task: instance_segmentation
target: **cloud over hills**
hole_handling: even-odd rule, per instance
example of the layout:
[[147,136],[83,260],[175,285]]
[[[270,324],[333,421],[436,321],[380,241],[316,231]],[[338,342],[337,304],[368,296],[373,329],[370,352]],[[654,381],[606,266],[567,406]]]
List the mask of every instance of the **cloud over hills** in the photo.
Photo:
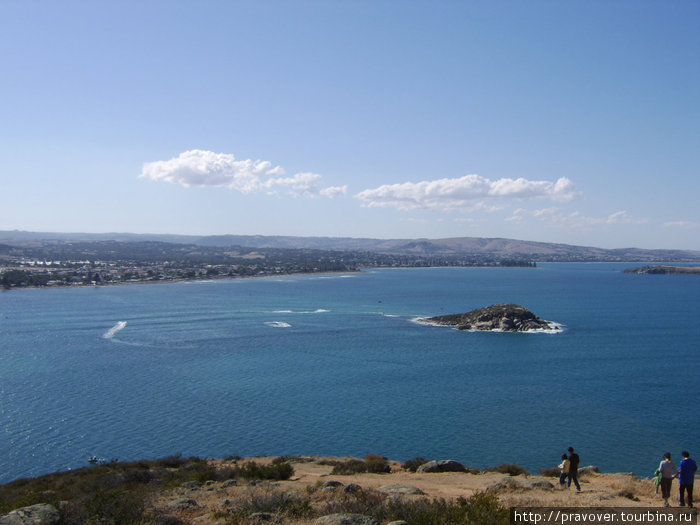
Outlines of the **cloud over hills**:
[[261,192],[272,194],[283,194],[312,197],[321,195],[332,198],[344,195],[346,186],[321,188],[321,175],[309,172],[298,173],[291,176],[285,176],[285,170],[279,166],[275,166],[269,161],[245,159],[237,160],[232,154],[220,153],[204,150],[190,150],[182,153],[177,157],[166,160],[146,162],[139,177],[181,185],[185,187],[200,186],[222,187],[246,194]]
[[368,207],[379,207],[396,208],[400,210],[425,209],[447,210],[473,206],[476,201],[491,201],[511,199],[527,200],[546,199],[557,201],[569,201],[576,197],[579,193],[572,181],[563,176],[556,181],[534,181],[521,178],[516,179],[502,178],[494,181],[473,173],[459,178],[446,178],[415,183],[409,182],[387,185],[365,190],[355,195]]

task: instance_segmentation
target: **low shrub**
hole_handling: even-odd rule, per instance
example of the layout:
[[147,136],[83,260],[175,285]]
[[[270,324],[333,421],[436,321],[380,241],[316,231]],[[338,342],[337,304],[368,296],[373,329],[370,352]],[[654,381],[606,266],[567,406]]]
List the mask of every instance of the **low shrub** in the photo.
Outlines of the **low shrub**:
[[269,465],[262,465],[251,461],[239,466],[231,468],[230,477],[235,477],[250,480],[287,480],[294,474],[294,470],[291,464],[287,462],[273,463]]
[[[115,489],[108,491],[99,491],[89,496],[82,502],[82,506],[88,518],[87,522],[102,523],[139,523],[145,521],[146,501],[146,495],[143,491],[135,490],[123,490]],[[64,516],[63,523],[66,521]]]
[[539,469],[538,473],[539,473],[540,476],[549,477],[553,477],[557,478],[561,475],[561,470],[559,468],[553,467],[554,468]]
[[22,479],[0,486],[0,515],[15,509],[39,503],[48,503],[62,509],[62,525],[82,523],[97,523],[103,517],[106,523],[139,523],[147,521],[143,516],[146,499],[158,489],[176,487],[187,481],[222,481],[235,478],[250,480],[288,480],[295,472],[289,461],[280,460],[266,466],[251,461],[241,465],[217,468],[205,459],[194,457],[184,458],[180,454],[152,461],[124,462],[114,462],[41,476],[36,478]]
[[350,494],[344,491],[324,492],[320,491],[314,492],[311,498],[311,504],[314,509],[314,516],[338,513],[359,514],[370,516],[378,522],[383,523],[402,520],[414,525],[507,525],[509,521],[509,510],[501,505],[496,495],[484,493],[477,493],[471,497],[454,500],[421,498],[404,498],[390,497],[375,490],[362,490]]
[[370,490],[361,490],[349,493],[343,490],[337,490],[332,492],[322,491],[318,491],[313,494],[312,499],[312,505],[317,516],[340,513],[355,514],[360,514],[373,517],[379,521],[382,521],[384,514],[384,503],[386,496],[378,491]]
[[383,474],[384,473],[391,473],[391,468],[387,458],[376,455],[370,454],[366,454],[365,461],[367,472]]
[[280,456],[273,459],[272,462],[273,464],[284,463],[306,463],[314,461],[308,457],[294,456]]
[[483,492],[477,492],[468,499],[460,498],[461,502],[460,504],[466,507],[466,523],[470,524],[487,525],[504,525],[510,523],[510,512],[508,508],[502,506],[498,498],[495,494]]
[[423,457],[417,457],[407,461],[402,464],[402,468],[403,468],[412,472],[416,472],[419,467],[424,464],[428,462],[429,460]]
[[[266,466],[253,461],[217,469],[205,459],[173,457],[149,462],[107,464],[48,475],[33,479],[17,480],[0,487],[0,514],[35,503],[50,503],[61,509],[61,525],[101,524],[105,525],[154,523],[158,519],[149,508],[149,502],[158,491],[197,477],[215,479],[233,478],[277,480],[289,479],[294,471],[288,460],[280,460]],[[495,495],[478,493],[469,498],[461,498],[455,501],[389,497],[375,490],[365,489],[351,492],[312,490],[305,492],[284,492],[273,484],[261,484],[253,487],[230,505],[214,513],[227,523],[252,523],[247,517],[256,512],[267,512],[272,514],[276,523],[287,523],[294,519],[311,520],[330,513],[355,513],[367,515],[382,523],[403,519],[413,525],[441,524],[504,525],[508,523],[508,510],[501,507]],[[368,463],[384,464],[387,459],[369,455],[364,461],[354,460],[338,463],[349,471],[366,471]],[[163,466],[179,463],[179,468]]]
[[501,464],[487,470],[489,471],[496,472],[505,474],[509,474],[510,476],[525,475],[529,474],[526,469],[519,465],[515,464]]
[[178,468],[187,463],[189,459],[183,458],[181,454],[178,454],[155,460],[153,463],[157,466],[165,468]]
[[341,464],[342,462],[338,460],[321,459],[317,461],[318,466],[319,465],[328,466],[335,466]]
[[[312,517],[314,513],[308,496],[283,492],[272,486],[268,485],[260,487],[255,487],[248,491],[245,496],[235,499],[231,504],[229,509],[217,512],[215,518],[222,518],[230,523],[239,523],[252,513],[269,513],[275,515],[278,520],[289,518],[299,519]],[[274,521],[279,524],[287,521]]]
[[335,464],[330,474],[337,475],[350,475],[354,474],[367,472],[367,465],[365,461],[356,459],[352,459],[344,462],[339,462]]
[[338,461],[333,462],[333,468],[331,472],[332,475],[350,475],[367,472],[372,473],[387,473],[391,472],[391,468],[388,459],[374,454],[368,454],[365,458],[365,460],[353,459],[344,462]]
[[469,498],[461,497],[454,501],[422,498],[417,500],[391,499],[387,500],[384,519],[391,520],[402,520],[415,525],[430,525],[434,524],[457,525],[507,525],[509,521],[509,510],[501,505],[496,495],[484,493],[477,493]]

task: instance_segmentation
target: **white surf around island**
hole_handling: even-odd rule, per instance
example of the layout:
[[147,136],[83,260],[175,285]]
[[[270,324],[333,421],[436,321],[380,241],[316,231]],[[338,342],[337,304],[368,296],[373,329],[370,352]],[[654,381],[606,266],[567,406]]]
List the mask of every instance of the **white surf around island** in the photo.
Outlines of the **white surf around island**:
[[521,331],[505,330],[500,329],[484,330],[475,329],[461,330],[457,326],[443,324],[431,321],[425,317],[414,317],[409,320],[414,323],[426,326],[433,326],[443,328],[447,328],[460,331],[476,333],[487,333],[491,332],[500,333],[536,334],[561,334],[566,330],[565,325],[554,321],[544,320],[552,327],[547,329],[533,329]]
[[127,321],[118,321],[115,325],[105,332],[102,337],[105,339],[111,339],[119,332],[124,329],[127,325]]

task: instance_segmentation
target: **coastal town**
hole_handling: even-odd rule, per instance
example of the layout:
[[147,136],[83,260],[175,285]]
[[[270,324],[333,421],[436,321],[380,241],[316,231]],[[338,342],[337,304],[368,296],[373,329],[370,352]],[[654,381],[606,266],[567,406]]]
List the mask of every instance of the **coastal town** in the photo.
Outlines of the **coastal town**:
[[42,242],[29,245],[0,245],[0,288],[86,286],[195,280],[331,272],[353,272],[365,268],[390,267],[468,266],[502,266],[535,267],[535,263],[530,260],[489,256],[465,256],[386,254],[361,251],[270,248],[216,247],[160,242],[87,241],[83,242]]
[[604,249],[557,244],[495,239],[462,238],[434,240],[401,240],[236,236],[195,237],[189,236],[142,236],[131,234],[108,235],[72,234],[43,234],[27,232],[0,232],[0,288],[88,286],[214,279],[329,272],[354,272],[369,268],[454,267],[514,267],[535,268],[539,262],[629,262],[632,267],[642,263],[648,266],[624,269],[636,273],[697,273],[700,252],[672,250]]

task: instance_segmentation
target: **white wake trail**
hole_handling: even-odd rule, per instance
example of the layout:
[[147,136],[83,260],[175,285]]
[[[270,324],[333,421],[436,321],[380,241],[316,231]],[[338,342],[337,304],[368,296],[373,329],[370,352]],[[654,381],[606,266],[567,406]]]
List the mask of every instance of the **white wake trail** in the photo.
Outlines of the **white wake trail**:
[[119,321],[111,328],[103,334],[103,338],[108,339],[112,339],[116,333],[117,333],[126,327],[127,323],[127,321]]

